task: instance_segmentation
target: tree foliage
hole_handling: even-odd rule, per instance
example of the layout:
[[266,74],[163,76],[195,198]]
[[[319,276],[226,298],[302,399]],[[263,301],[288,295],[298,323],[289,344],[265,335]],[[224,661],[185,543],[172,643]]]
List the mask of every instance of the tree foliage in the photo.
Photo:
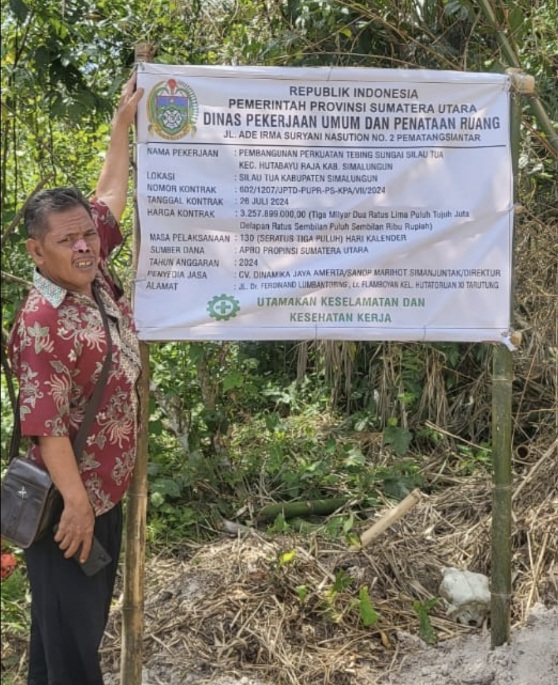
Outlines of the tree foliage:
[[[107,141],[110,114],[121,86],[133,66],[135,44],[146,41],[154,46],[156,62],[215,64],[320,65],[498,71],[517,65],[535,77],[542,107],[554,123],[558,115],[557,0],[510,0],[478,2],[473,0],[177,0],[84,1],[10,0],[2,6],[2,195],[3,393],[9,389],[10,377],[4,354],[5,336],[30,279],[31,267],[23,252],[19,209],[39,184],[68,184],[91,190],[99,171]],[[300,344],[282,343],[201,343],[152,345],[152,400],[150,430],[154,503],[161,505],[187,491],[192,500],[227,492],[234,498],[262,487],[285,498],[294,493],[322,495],[333,490],[332,473],[348,488],[364,489],[372,482],[387,482],[378,472],[351,477],[363,457],[366,466],[378,451],[373,435],[384,435],[386,448],[402,452],[434,449],[441,439],[436,427],[480,447],[489,441],[490,350],[481,346],[374,343],[328,343]],[[551,355],[557,341],[532,323],[555,314],[547,294],[556,284],[556,262],[549,261],[556,224],[556,156],[545,130],[526,106],[524,113],[519,180],[520,199],[528,209],[518,227],[520,295],[515,309],[519,327],[526,331],[535,377],[526,355],[518,365],[525,381],[515,430],[521,442],[550,432],[556,379],[552,377]],[[311,423],[313,410],[339,424],[305,437],[296,417]],[[130,279],[130,240],[115,262],[125,281]],[[221,467],[232,459],[245,471],[234,474]],[[412,480],[413,467],[395,476]],[[124,232],[131,233],[130,215],[124,220]],[[539,410],[530,399],[532,394],[546,408]],[[9,414],[4,413],[1,425],[9,425]],[[488,21],[483,4],[494,14]],[[510,49],[502,48],[504,36]]]

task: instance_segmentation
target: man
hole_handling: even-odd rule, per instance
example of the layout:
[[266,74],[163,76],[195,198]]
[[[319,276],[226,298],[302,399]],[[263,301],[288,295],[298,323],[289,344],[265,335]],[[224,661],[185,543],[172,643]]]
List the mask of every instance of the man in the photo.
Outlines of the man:
[[[36,266],[33,286],[19,311],[9,342],[9,354],[20,385],[19,409],[22,435],[31,438],[30,457],[48,470],[64,502],[57,531],[32,544],[25,554],[32,595],[28,685],[103,685],[98,650],[106,624],[113,592],[122,535],[122,501],[131,477],[135,459],[138,411],[136,384],[140,371],[139,351],[129,304],[107,273],[104,262],[111,250],[123,241],[118,224],[126,205],[129,165],[129,131],[143,90],[135,91],[135,76],[126,84],[114,116],[110,141],[93,202],[89,204],[78,190],[59,188],[38,192],[27,204],[24,219],[29,236],[25,245]],[[109,374],[78,464],[72,446],[106,357],[109,345],[93,290],[107,313],[112,344]],[[113,560],[110,564],[90,578],[79,567],[89,556],[94,534]],[[72,558],[78,552],[79,564]]]

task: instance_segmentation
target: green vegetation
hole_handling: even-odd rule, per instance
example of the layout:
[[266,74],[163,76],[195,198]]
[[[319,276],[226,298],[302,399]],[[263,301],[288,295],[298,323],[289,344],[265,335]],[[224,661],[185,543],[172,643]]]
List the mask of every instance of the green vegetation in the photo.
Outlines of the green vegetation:
[[[284,511],[263,525],[271,532],[293,531],[354,540],[354,529],[385,496],[400,500],[415,487],[433,488],[423,477],[426,462],[449,464],[457,476],[485,473],[490,464],[490,348],[481,345],[330,342],[170,343],[150,346],[152,390],[150,399],[148,553],[177,549],[185,538],[211,539],[223,518],[253,526],[265,505],[333,499],[343,503],[329,515],[289,518]],[[31,266],[23,249],[18,210],[38,185],[72,184],[91,189],[102,163],[112,106],[133,64],[135,43],[143,40],[156,46],[156,62],[206,64],[327,65],[425,68],[503,72],[511,61],[478,3],[467,0],[379,0],[373,4],[339,0],[305,0],[167,3],[155,2],[12,0],[2,6],[2,274],[2,458],[4,463],[16,388],[5,357],[5,339],[30,278]],[[531,445],[555,435],[556,383],[556,232],[557,222],[556,151],[532,109],[524,107],[518,182],[519,200],[525,207],[517,228],[515,324],[524,334],[524,347],[517,353],[514,443]],[[498,30],[510,41],[514,63],[535,77],[541,105],[551,121],[558,118],[557,80],[558,30],[556,1],[506,0],[492,5]],[[25,570],[20,558],[20,568],[2,583],[2,628],[20,636],[27,630]],[[324,600],[333,611],[355,610],[364,626],[373,626],[378,618],[365,586],[351,588],[349,601],[340,576]],[[128,242],[113,262],[124,284],[131,283],[131,210],[123,220]],[[435,600],[414,605],[424,640],[434,641],[429,615]],[[309,601],[314,589],[300,584],[297,591],[300,602]],[[296,559],[279,559],[277,571],[287,573]]]
[[435,632],[430,619],[429,612],[440,602],[440,598],[434,597],[424,602],[414,601],[413,604],[413,609],[417,615],[419,620],[419,627],[418,634],[426,644],[435,644],[437,640]]

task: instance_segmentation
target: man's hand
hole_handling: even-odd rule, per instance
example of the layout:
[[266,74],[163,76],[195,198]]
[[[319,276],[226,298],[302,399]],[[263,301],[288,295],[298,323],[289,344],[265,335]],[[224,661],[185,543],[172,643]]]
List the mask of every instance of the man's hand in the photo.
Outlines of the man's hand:
[[66,437],[50,437],[40,436],[38,440],[43,461],[55,485],[63,498],[64,506],[58,530],[54,538],[64,552],[65,558],[71,558],[81,547],[80,558],[82,564],[87,558],[91,548],[95,519],[95,515],[80,475],[70,439]]
[[105,159],[96,187],[96,197],[108,206],[115,219],[119,222],[126,206],[129,171],[129,131],[136,115],[138,104],[144,92],[143,87],[135,90],[136,74],[134,73],[126,83],[123,88],[119,103],[113,116],[110,140]]
[[133,124],[138,104],[144,92],[143,88],[136,89],[136,75],[135,71],[123,87],[119,103],[113,117],[113,126],[123,126],[127,130]]
[[71,505],[65,504],[57,531],[54,539],[64,553],[65,558],[71,558],[80,549],[79,562],[84,563],[87,559],[91,550],[95,520],[94,512],[87,498],[86,501],[80,504],[74,503]]

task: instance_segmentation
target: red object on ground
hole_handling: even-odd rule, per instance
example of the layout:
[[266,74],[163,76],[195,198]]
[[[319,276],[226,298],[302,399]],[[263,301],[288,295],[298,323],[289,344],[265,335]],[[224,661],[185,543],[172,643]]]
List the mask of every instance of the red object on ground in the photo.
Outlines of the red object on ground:
[[6,579],[13,573],[17,566],[17,561],[13,553],[2,553],[0,558],[1,574],[1,579],[4,580]]

